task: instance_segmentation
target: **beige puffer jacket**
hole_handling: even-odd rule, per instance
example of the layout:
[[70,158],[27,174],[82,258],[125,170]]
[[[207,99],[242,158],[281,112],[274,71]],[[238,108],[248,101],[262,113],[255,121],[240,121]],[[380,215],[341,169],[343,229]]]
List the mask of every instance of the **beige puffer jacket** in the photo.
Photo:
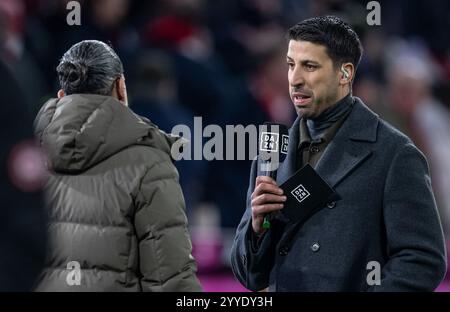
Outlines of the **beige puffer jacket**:
[[[189,236],[183,195],[178,180],[178,174],[170,156],[171,145],[176,139],[165,134],[149,121],[136,115],[129,109],[112,97],[96,95],[77,94],[47,101],[35,120],[36,133],[48,155],[48,166],[51,174],[46,189],[50,218],[49,230],[50,246],[46,268],[42,274],[37,291],[200,291],[201,287],[196,277],[196,265],[191,253],[192,248]],[[80,271],[73,265],[72,260],[80,264]]]

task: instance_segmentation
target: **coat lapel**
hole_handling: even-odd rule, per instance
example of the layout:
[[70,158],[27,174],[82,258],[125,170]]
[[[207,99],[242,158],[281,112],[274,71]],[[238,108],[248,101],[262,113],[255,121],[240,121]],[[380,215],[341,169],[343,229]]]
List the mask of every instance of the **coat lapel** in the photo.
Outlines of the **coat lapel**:
[[324,152],[315,169],[324,180],[328,182],[331,187],[335,187],[339,183],[353,170],[372,154],[371,147],[367,145],[376,141],[378,122],[378,116],[365,106],[360,99],[355,97],[355,103],[352,111]]
[[[318,173],[331,187],[335,187],[339,183],[354,169],[372,154],[372,149],[366,145],[377,141],[377,136],[378,120],[378,116],[367,107],[363,103],[359,98],[354,97],[354,107],[352,111],[324,152],[315,169]],[[287,180],[295,173],[297,157],[297,150],[299,138],[299,131],[300,117],[298,117],[288,132],[290,140],[286,159],[280,166],[277,173],[277,184],[280,185]]]

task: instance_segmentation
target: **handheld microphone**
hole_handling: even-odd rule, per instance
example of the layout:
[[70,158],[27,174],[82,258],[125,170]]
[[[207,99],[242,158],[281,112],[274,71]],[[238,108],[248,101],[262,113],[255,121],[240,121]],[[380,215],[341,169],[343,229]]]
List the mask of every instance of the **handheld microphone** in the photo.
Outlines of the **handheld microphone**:
[[[261,170],[265,176],[268,176],[275,180],[277,175],[277,170],[282,162],[284,161],[287,155],[289,140],[288,130],[286,126],[282,124],[265,122],[260,128],[259,142],[258,147]],[[264,217],[263,229],[269,229],[270,225],[271,213]]]

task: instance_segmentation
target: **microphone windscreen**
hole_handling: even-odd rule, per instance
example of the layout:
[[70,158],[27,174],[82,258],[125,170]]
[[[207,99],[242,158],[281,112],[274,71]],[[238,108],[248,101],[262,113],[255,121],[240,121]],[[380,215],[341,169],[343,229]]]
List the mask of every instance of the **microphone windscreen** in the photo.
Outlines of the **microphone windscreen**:
[[273,165],[275,171],[278,167],[285,159],[287,154],[289,142],[289,138],[288,129],[285,125],[277,123],[270,123],[266,122],[264,125],[260,126],[259,140],[258,145],[259,157],[264,161]]

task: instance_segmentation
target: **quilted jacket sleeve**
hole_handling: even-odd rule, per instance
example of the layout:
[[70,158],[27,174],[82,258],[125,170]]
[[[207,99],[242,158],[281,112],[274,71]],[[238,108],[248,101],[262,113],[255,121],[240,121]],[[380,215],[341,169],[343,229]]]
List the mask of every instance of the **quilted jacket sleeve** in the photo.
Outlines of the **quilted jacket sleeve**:
[[148,169],[142,179],[139,191],[136,198],[135,226],[139,244],[139,265],[142,276],[141,285],[143,291],[174,291],[178,292],[195,291],[201,291],[201,287],[196,275],[196,263],[191,254],[192,247],[188,230],[184,199],[178,180],[178,174],[173,164],[168,159],[156,163]]

